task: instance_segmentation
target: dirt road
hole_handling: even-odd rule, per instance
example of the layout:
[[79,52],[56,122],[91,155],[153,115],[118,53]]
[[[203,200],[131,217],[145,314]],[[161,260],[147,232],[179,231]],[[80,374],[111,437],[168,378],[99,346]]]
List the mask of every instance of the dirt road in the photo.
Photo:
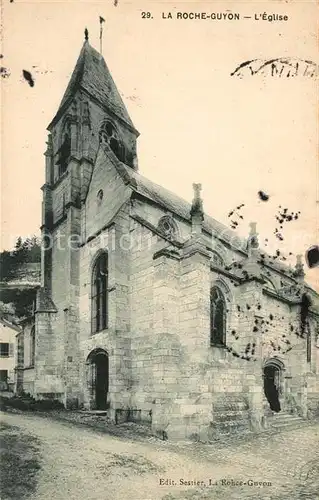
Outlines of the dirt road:
[[223,498],[234,499],[318,499],[319,483],[318,471],[319,423],[272,436],[258,436],[245,441],[214,445],[185,444],[181,445],[153,439],[128,440],[34,415],[2,413],[1,419],[5,424],[18,427],[21,433],[33,436],[40,444],[39,460],[40,468],[37,474],[37,483],[31,500],[129,500],[219,499]]

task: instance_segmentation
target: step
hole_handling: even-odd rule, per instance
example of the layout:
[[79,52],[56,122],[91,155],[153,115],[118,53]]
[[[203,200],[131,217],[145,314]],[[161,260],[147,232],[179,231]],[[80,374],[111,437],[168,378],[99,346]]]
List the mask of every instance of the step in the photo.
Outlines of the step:
[[108,411],[106,410],[83,410],[79,411],[79,414],[85,416],[106,416],[108,415]]
[[237,431],[244,429],[249,429],[250,428],[250,424],[248,419],[244,419],[246,420],[236,420],[220,422],[213,422],[210,424],[210,428],[212,431],[223,432],[233,432],[239,430]]
[[273,422],[281,422],[290,421],[299,420],[303,420],[300,416],[296,415],[282,415],[284,416],[272,417],[271,420]]
[[273,419],[273,420],[269,422],[271,426],[272,427],[278,429],[285,429],[294,427],[298,427],[299,425],[303,425],[306,421],[302,418],[298,416],[291,416],[290,418],[286,418],[286,419],[282,418],[281,420]]
[[306,422],[302,421],[297,423],[296,422],[292,423],[287,423],[283,425],[273,425],[270,427],[274,430],[281,430],[283,431],[288,430],[292,430],[297,429],[304,426]]
[[215,409],[214,413],[213,411],[213,415],[214,421],[219,421],[232,420],[239,419],[248,418],[249,414],[248,410],[235,410],[219,411]]

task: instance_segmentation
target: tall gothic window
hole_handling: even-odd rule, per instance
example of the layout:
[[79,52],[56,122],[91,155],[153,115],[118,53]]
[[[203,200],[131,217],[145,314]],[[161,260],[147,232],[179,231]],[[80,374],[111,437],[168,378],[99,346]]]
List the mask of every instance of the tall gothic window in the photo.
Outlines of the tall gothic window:
[[108,322],[108,291],[107,293],[108,285],[108,258],[107,253],[103,252],[96,261],[93,269],[92,278],[92,292],[91,299],[92,321],[92,333],[95,333],[107,328]]
[[35,362],[35,327],[33,326],[30,332],[30,366],[34,366]]
[[210,294],[210,344],[216,346],[220,346],[225,345],[226,341],[226,302],[224,296],[219,288],[212,286]]

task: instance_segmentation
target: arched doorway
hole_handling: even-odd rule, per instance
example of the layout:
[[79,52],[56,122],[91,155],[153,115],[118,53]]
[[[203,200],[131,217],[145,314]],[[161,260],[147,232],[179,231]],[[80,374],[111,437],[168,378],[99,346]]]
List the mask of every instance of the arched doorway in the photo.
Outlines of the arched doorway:
[[89,378],[88,382],[91,396],[91,409],[102,410],[106,410],[108,403],[107,399],[109,386],[109,361],[107,352],[104,350],[99,348],[90,353],[87,359],[87,363],[89,366]]
[[269,360],[265,363],[263,371],[264,387],[264,393],[269,404],[271,410],[277,413],[281,411],[281,407],[280,398],[282,394],[282,374],[284,367],[283,363],[279,360],[274,358]]

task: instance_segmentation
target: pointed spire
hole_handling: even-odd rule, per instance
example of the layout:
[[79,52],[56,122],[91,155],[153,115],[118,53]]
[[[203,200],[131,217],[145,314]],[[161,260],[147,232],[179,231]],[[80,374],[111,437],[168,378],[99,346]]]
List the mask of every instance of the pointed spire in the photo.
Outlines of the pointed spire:
[[67,109],[70,104],[79,91],[83,91],[88,97],[93,99],[104,109],[109,111],[124,123],[137,138],[139,134],[133,124],[123,101],[103,57],[92,47],[88,41],[88,33],[86,28],[85,35],[85,41],[72,74],[72,75],[57,112],[55,116],[47,128],[50,130]]
[[192,224],[192,235],[199,235],[202,231],[202,223],[204,219],[203,202],[200,196],[200,192],[202,187],[200,184],[193,183],[194,195],[190,212]]
[[203,211],[203,204],[202,200],[200,196],[200,192],[202,188],[201,184],[199,182],[198,184],[194,183],[193,182],[194,197],[192,203],[191,211],[190,212],[192,216],[196,214],[196,215],[200,215],[203,221],[204,214]]
[[259,251],[258,252],[259,246],[257,228],[257,222],[250,222],[250,231],[247,243],[248,256],[243,265],[243,271],[246,279],[256,279],[260,281],[262,279],[261,274],[261,269],[260,265],[258,261]]

